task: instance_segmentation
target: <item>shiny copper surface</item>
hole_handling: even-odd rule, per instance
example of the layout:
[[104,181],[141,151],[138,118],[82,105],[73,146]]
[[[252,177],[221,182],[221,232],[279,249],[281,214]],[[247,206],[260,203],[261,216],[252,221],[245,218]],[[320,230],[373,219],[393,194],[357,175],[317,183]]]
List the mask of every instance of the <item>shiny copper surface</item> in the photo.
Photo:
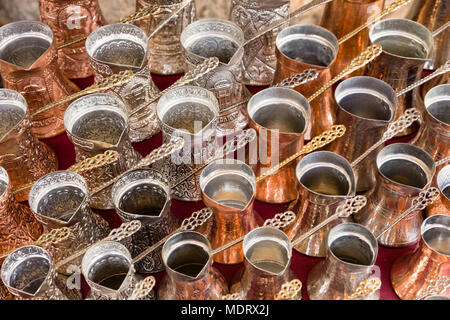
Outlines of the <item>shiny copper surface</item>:
[[446,163],[448,164],[437,168],[436,173],[433,179],[433,186],[438,188],[440,192],[439,198],[426,208],[426,214],[428,217],[433,215],[440,214],[445,214],[450,215],[450,201],[449,197],[450,183],[450,163]]
[[[54,33],[56,47],[89,34],[94,30],[107,23],[100,9],[98,0],[39,0],[40,16],[41,21],[49,26]],[[61,49],[58,56],[58,62],[61,70],[69,79],[84,78],[95,75],[89,63],[84,40],[71,46]]]

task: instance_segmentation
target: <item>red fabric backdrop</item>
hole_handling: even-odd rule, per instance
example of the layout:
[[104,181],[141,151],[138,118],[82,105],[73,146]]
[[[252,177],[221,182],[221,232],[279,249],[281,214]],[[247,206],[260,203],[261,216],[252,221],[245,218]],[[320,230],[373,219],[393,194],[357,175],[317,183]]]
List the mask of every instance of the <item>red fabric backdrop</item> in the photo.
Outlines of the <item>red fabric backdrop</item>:
[[[414,249],[415,245],[407,248],[393,249],[380,247],[379,250],[376,265],[380,267],[382,284],[380,300],[399,300],[392,287],[389,278],[391,265],[396,258]],[[59,161],[59,167],[62,171],[75,163],[75,154],[73,146],[65,133],[57,137],[45,140],[43,141],[53,148],[57,154]],[[291,268],[297,275],[303,284],[303,299],[308,299],[306,288],[307,275],[311,268],[323,259],[320,258],[314,258],[303,255],[294,250],[291,263]],[[191,213],[204,207],[203,202],[184,202],[172,200],[172,212],[182,219],[188,217]],[[266,204],[256,201],[255,205],[255,209],[260,215],[264,219],[272,218],[275,214],[286,210],[287,205],[274,205]],[[163,143],[161,133],[146,141],[134,144],[135,149],[144,156]],[[233,265],[221,265],[217,263],[213,265],[222,272],[229,284],[230,284],[234,276],[243,266],[243,264]],[[180,76],[159,76],[153,75],[153,79],[156,85],[162,90],[166,88],[176,81]],[[114,210],[110,211],[97,211],[97,212],[109,222],[111,227],[116,228],[122,223]],[[74,81],[82,89],[93,83],[93,78]],[[265,87],[249,87],[251,92],[256,93]],[[165,272],[162,272],[155,275],[158,284]],[[85,295],[89,289],[85,282],[83,282],[83,291]]]

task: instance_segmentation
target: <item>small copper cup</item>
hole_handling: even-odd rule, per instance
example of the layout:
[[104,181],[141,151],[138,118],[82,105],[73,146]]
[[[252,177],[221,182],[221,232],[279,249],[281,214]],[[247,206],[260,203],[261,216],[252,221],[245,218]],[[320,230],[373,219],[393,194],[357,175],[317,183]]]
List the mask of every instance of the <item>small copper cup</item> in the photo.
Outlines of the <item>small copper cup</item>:
[[[315,265],[308,274],[307,281],[307,288],[308,294],[311,300],[342,300],[354,293],[361,281],[368,279],[373,273],[378,251],[378,244],[376,239],[372,233],[366,228],[358,224],[352,223],[344,223],[335,227],[329,232],[328,239],[326,259]],[[380,289],[367,297],[363,297],[364,300],[378,300],[380,295]]]
[[[64,227],[70,227],[70,235],[68,239],[53,245],[49,249],[52,255],[52,259],[57,263],[74,253],[75,251],[83,249],[93,243],[102,239],[107,236],[110,230],[108,223],[102,217],[93,213],[89,206],[90,198],[86,182],[79,174],[69,171],[57,171],[44,176],[37,181],[30,190],[29,203],[34,215],[36,219],[42,223],[45,232],[49,232],[53,229]],[[68,265],[62,265],[57,271],[62,274],[70,274],[70,264],[81,266],[81,257],[77,260],[72,262]]]
[[426,212],[427,216],[431,216],[437,214],[445,214],[450,215],[450,164],[448,164],[441,168],[437,173],[435,177],[436,185],[440,192],[439,198],[426,208]]
[[[251,95],[247,88],[242,82],[242,66],[244,35],[239,26],[229,21],[220,19],[201,19],[191,24],[184,29],[181,35],[181,42],[185,51],[188,69],[191,69],[208,58],[213,57],[218,57],[220,62],[218,67],[213,71],[195,81],[194,84],[207,89],[214,93],[219,103],[220,114],[218,119],[217,132],[217,136],[226,136],[234,133],[239,130],[244,129],[248,123],[248,118],[245,112],[245,103],[238,104]],[[236,106],[230,109],[232,105]]]
[[[351,163],[373,145],[381,139],[389,124],[393,121],[396,111],[396,106],[397,98],[395,92],[387,83],[372,77],[361,77],[357,76],[345,80],[338,85],[334,93],[336,102],[338,106],[337,117],[337,123],[344,125],[347,129],[344,136],[332,142],[327,149],[344,157]],[[357,180],[356,192],[361,192],[371,190],[376,182],[376,169],[372,164],[375,160],[377,152],[381,150],[381,145],[353,169]]]
[[426,94],[424,102],[425,105],[424,120],[419,132],[412,143],[428,152],[436,162],[449,156],[450,156],[450,89],[450,84],[443,84],[433,88]]
[[[355,221],[365,226],[376,236],[407,209],[411,206],[413,198],[430,185],[435,171],[435,164],[431,156],[423,150],[410,144],[402,143],[396,143],[385,147],[377,154],[376,163],[378,172],[375,187],[367,196],[367,205],[353,217]],[[411,245],[417,242],[420,236],[420,227],[423,220],[421,211],[415,211],[396,225],[390,230],[377,239],[379,244],[390,247],[403,247]]]
[[5,169],[0,166],[0,219],[2,222],[0,228],[0,252],[3,253],[10,251],[20,246],[28,244],[38,239],[42,232],[42,226],[34,217],[32,212],[28,206],[17,203],[13,194],[10,179]]
[[[276,38],[276,55],[278,60],[273,83],[277,83],[300,72],[313,68],[319,72],[319,76],[316,79],[295,89],[306,97],[311,96],[327,82],[332,79],[331,68],[335,61],[339,48],[338,42],[335,35],[329,31],[316,25],[303,24],[288,27],[281,31]],[[331,90],[327,90],[311,103],[311,118],[310,125],[305,135],[305,139],[309,140],[314,137],[331,128],[336,122],[335,107]]]
[[[385,0],[333,0],[325,5],[320,25],[334,34],[339,39],[346,35],[365,23],[370,18],[380,13],[384,6]],[[369,29],[365,28],[341,45],[335,62],[332,67],[332,75],[336,75],[348,65],[354,57],[358,56],[362,51],[368,47],[369,43]],[[353,76],[362,75],[364,69],[358,69],[345,78]]]
[[[142,224],[142,228],[131,236],[131,246],[130,251],[133,257],[138,255],[146,249],[177,229],[180,224],[179,220],[172,214],[170,208],[171,204],[170,189],[167,180],[163,178],[161,174],[156,171],[149,169],[140,169],[128,173],[121,177],[114,185],[112,189],[112,197],[116,211],[123,222],[128,222],[134,220],[140,220]],[[156,273],[164,270],[161,254],[161,249],[154,251],[135,264],[138,273]]]
[[[276,296],[281,289],[282,285],[296,278],[290,269],[290,265],[292,253],[292,246],[290,241],[286,234],[280,230],[272,227],[261,227],[253,230],[245,236],[243,243],[243,250],[245,258],[244,267],[235,277],[235,281],[231,286],[230,293],[238,293],[243,300],[274,300]],[[301,293],[295,298],[301,300]]]
[[[30,117],[26,100],[21,94],[15,91],[6,89],[0,89],[0,166],[4,167],[8,173],[11,185],[15,188],[21,187],[35,181],[41,176],[58,169],[58,161],[54,152],[46,145],[38,140],[32,130]],[[15,194],[16,198],[19,202],[28,200],[28,188]]]
[[[304,144],[304,135],[310,122],[310,105],[304,97],[293,89],[283,88],[269,88],[259,92],[252,97],[248,103],[247,110],[250,120],[250,127],[256,130],[258,137],[258,160],[254,169],[257,176],[291,156],[300,151]],[[297,161],[293,162],[257,183],[256,200],[271,203],[286,203],[297,198],[297,185],[295,177],[295,168]]]
[[[299,196],[296,205],[292,208],[296,215],[296,220],[286,228],[286,232],[291,240],[294,240],[334,214],[339,204],[347,198],[355,195],[356,184],[356,180],[350,164],[345,158],[336,154],[326,151],[316,151],[305,156],[298,164],[296,168],[296,179],[298,183]],[[338,219],[322,228],[311,236],[306,240],[300,243],[294,248],[298,251],[309,256],[321,257],[325,257],[327,252],[327,239],[330,231],[334,226],[352,219]]]
[[[370,28],[369,37],[372,44],[380,44],[383,48],[383,52],[373,61],[367,65],[365,70],[364,75],[378,78],[386,82],[396,91],[402,90],[415,82],[421,78],[423,68],[425,63],[431,59],[433,52],[433,39],[430,31],[420,24],[406,19],[385,19],[376,23]],[[418,88],[416,88],[403,95],[398,98],[396,115],[395,120],[404,113],[406,109],[415,107],[422,111],[424,108],[420,98]],[[414,132],[418,129],[418,125],[414,124],[398,135],[405,135]]]
[[[155,35],[150,39],[148,44],[149,52],[149,65],[152,73],[164,75],[179,74],[184,72],[186,68],[186,62],[183,48],[180,42],[180,36],[183,29],[195,20],[196,16],[196,10],[195,1],[191,1],[184,9]],[[148,18],[137,21],[135,24],[145,31],[149,36],[159,24],[168,18],[173,11],[176,10],[183,1],[181,0],[136,0],[136,11],[152,6],[158,6],[159,12]]]
[[[212,229],[209,237],[211,240],[211,245],[213,249],[220,247],[246,234],[255,228],[263,224],[263,219],[253,210],[256,188],[256,178],[251,168],[244,163],[238,160],[227,159],[225,160],[218,160],[208,165],[202,172],[200,176],[200,185],[202,192],[202,198],[205,205],[213,210],[214,216]],[[242,244],[237,244],[219,253],[215,254],[213,258],[215,262],[225,264],[234,264],[244,262],[244,256],[242,250]]]
[[31,300],[69,300],[57,286],[57,273],[53,266],[52,258],[49,252],[38,246],[29,245],[17,249],[8,255],[1,268],[1,277],[3,282],[11,293],[13,293],[18,299],[22,300],[26,299]]
[[[237,24],[243,31],[246,39],[250,39],[258,32],[267,28],[274,23],[289,16],[290,10],[290,0],[233,0],[231,4],[230,16],[230,20]],[[250,85],[270,85],[273,81],[277,60],[275,53],[275,40],[280,30],[288,24],[286,23],[256,39],[246,45],[243,60],[243,83]]]
[[[440,277],[450,278],[450,216],[446,215],[434,215],[426,219],[421,226],[421,232],[422,239],[414,251],[406,254],[394,261],[391,270],[391,280],[392,286],[399,297],[404,300],[416,299],[423,295],[432,281],[440,281]],[[450,289],[447,285],[447,289],[439,294],[450,298]]]
[[[87,297],[88,300],[125,300],[130,297],[137,283],[142,277],[136,275],[135,270],[130,253],[125,246],[118,242],[110,241],[104,241],[89,248],[83,257],[81,270],[83,275],[91,289]],[[150,300],[154,299],[153,291],[143,300]]]
[[[53,32],[48,26],[40,22],[28,21],[21,21],[8,24],[0,28],[0,72],[3,82],[4,88],[16,90],[23,95],[27,102],[32,114],[46,105],[59,100],[78,91],[77,86],[67,79],[60,70],[57,61],[57,54]],[[32,118],[33,131],[39,139],[54,137],[64,132],[63,115],[69,103],[66,103],[42,113]]]
[[161,131],[156,117],[155,110],[156,102],[149,104],[155,95],[159,93],[159,89],[154,84],[149,71],[148,62],[149,57],[147,45],[148,39],[143,30],[133,25],[129,24],[118,23],[105,26],[93,31],[88,37],[86,41],[86,49],[89,56],[90,62],[95,72],[95,77],[97,81],[105,78],[124,70],[133,70],[134,76],[132,80],[122,85],[108,90],[107,92],[116,95],[122,100],[126,107],[128,115],[138,109],[142,110],[132,115],[129,120],[130,130],[130,137],[133,142],[141,141],[149,138]]
[[163,246],[162,251],[163,260],[166,267],[166,274],[163,279],[158,290],[158,300],[221,300],[228,292],[228,286],[224,278],[219,271],[212,266],[211,247],[209,242],[202,234],[191,231],[184,231],[174,235],[167,240]]
[[[117,162],[84,172],[81,175],[85,178],[90,190],[106,182],[135,165],[141,159],[141,155],[133,149],[129,136],[128,118],[126,108],[123,102],[117,97],[113,95],[104,93],[85,96],[71,103],[66,112],[64,118],[64,123],[67,133],[75,148],[76,158],[77,162],[104,152],[107,150],[116,150],[119,154],[119,158]],[[106,210],[113,209],[114,205],[111,196],[111,190],[112,186],[110,186],[92,197],[91,207]]]
[[[107,23],[101,11],[98,0],[39,0],[40,17],[41,21],[50,27],[54,33],[56,46],[59,46],[87,35],[99,27]],[[90,66],[88,57],[85,46],[85,41],[81,41],[68,47],[61,49],[58,54],[58,62],[61,70],[69,79],[86,78],[95,74]]]

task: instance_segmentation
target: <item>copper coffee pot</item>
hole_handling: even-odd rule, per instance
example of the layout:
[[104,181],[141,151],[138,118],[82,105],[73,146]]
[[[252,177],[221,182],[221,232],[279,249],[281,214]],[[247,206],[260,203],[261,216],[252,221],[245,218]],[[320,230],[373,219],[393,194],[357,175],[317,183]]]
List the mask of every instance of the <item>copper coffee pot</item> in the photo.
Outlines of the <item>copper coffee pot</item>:
[[[0,28],[0,72],[5,88],[16,90],[24,96],[32,113],[45,106],[80,90],[62,74],[57,62],[57,56],[54,37],[51,28],[41,22],[21,21],[8,24]],[[50,111],[44,112],[32,119],[33,131],[39,139],[52,137],[64,133],[63,116],[68,104],[66,103]]]
[[[200,176],[200,185],[202,192],[202,198],[205,205],[213,210],[214,216],[212,224],[212,228],[208,237],[211,239],[211,246],[214,250],[235,239],[247,234],[251,230],[262,225],[262,219],[253,209],[256,190],[256,178],[251,168],[246,164],[238,160],[226,159],[213,162],[206,167],[202,172]],[[234,264],[244,262],[244,256],[241,243],[214,255],[214,261],[218,263],[229,264]]]
[[[375,263],[378,252],[378,244],[376,239],[372,233],[366,228],[358,224],[352,223],[344,223],[334,227],[329,233],[328,239],[326,259],[315,265],[308,275],[307,284],[307,288],[308,294],[311,300],[342,300],[353,294],[361,282],[371,277],[377,269]],[[365,300],[378,300],[381,291],[377,290],[366,297],[359,297]]]
[[[256,175],[260,175],[270,168],[300,151],[304,144],[304,135],[310,122],[310,106],[305,97],[292,89],[276,87],[263,90],[254,95],[248,103],[247,110],[250,120],[250,127],[256,130],[258,137],[258,158],[254,168]],[[294,200],[297,196],[297,191],[295,179],[295,168],[297,161],[291,163],[274,174],[257,183],[256,192],[256,200],[271,203],[285,203]]]
[[[299,186],[299,193],[297,201],[291,204],[290,209],[296,213],[297,217],[295,221],[285,230],[291,240],[307,232],[314,226],[332,216],[342,200],[355,195],[356,181],[350,163],[344,158],[336,154],[326,151],[317,151],[305,156],[298,164],[296,168],[296,176]],[[312,235],[304,241],[293,247],[300,252],[309,256],[325,257],[327,249],[327,240],[328,234],[332,227],[348,219],[344,218],[335,220]]]
[[[337,117],[337,123],[343,124],[347,128],[346,133],[342,138],[337,139],[328,146],[327,149],[344,157],[351,163],[355,160],[368,149],[382,138],[388,127],[392,122],[396,113],[396,107],[397,99],[396,94],[392,88],[384,82],[375,78],[369,77],[352,77],[338,84],[334,94],[336,102],[338,106]],[[359,192],[370,190],[376,184],[376,170],[372,164],[375,160],[376,154],[377,153],[373,152],[354,168],[355,175],[357,180],[356,191]],[[379,151],[383,148],[381,145],[373,151]]]
[[221,300],[228,292],[228,286],[224,278],[219,271],[215,269],[212,265],[211,247],[209,242],[202,234],[191,231],[184,231],[174,235],[166,241],[162,249],[162,256],[167,272],[158,289],[158,300]]
[[[450,232],[450,216],[446,215],[438,214],[427,218],[422,224],[420,234],[422,238],[419,244],[414,251],[406,254],[397,259],[392,266],[391,271],[391,283],[397,295],[403,300],[420,299],[424,298],[430,295],[443,295],[450,299],[450,250],[449,246]],[[440,290],[435,290],[439,288],[443,288]]]
[[448,164],[437,170],[437,173],[435,177],[436,185],[440,192],[440,195],[438,199],[426,209],[427,216],[430,216],[438,214],[445,214],[450,215],[450,164]]
[[[402,143],[396,143],[385,147],[379,152],[376,158],[377,175],[375,188],[367,194],[368,204],[361,212],[354,216],[355,221],[365,226],[376,235],[393,219],[397,218],[405,208],[410,207],[414,197],[431,184],[435,169],[435,164],[431,156],[423,150],[410,144]],[[420,226],[423,220],[421,212],[416,210],[390,230],[377,239],[381,245],[392,247],[403,247],[416,243],[420,236]]]
[[[331,80],[331,67],[335,61],[339,48],[338,42],[336,36],[324,28],[314,25],[303,24],[291,26],[286,28],[279,33],[276,39],[276,55],[278,60],[273,83],[277,83],[286,78],[310,68],[316,69],[319,73],[318,78],[305,85],[296,88],[296,90],[308,98],[317,92],[323,85]],[[335,107],[332,102],[332,90],[327,90],[311,103],[311,118],[309,130],[305,134],[305,139],[308,140],[326,130],[336,123]]]
[[[151,72],[162,75],[179,74],[184,72],[186,68],[186,63],[183,49],[180,40],[180,35],[184,28],[196,19],[196,10],[195,1],[191,0],[189,3],[175,19],[171,21],[171,24],[164,27],[153,37],[149,41],[148,46],[149,54],[149,64]],[[187,0],[136,0],[136,11],[153,6],[158,6],[158,12],[149,17],[135,22],[136,25],[146,32],[148,37],[161,22],[168,18],[173,11]]]
[[[41,176],[58,169],[58,161],[54,152],[46,145],[37,139],[31,128],[31,121],[27,103],[24,97],[19,93],[15,91],[6,89],[0,89],[0,164],[8,172],[10,183],[14,189],[26,184],[34,182]],[[25,189],[15,194],[17,201],[26,201],[28,198],[28,193]]]
[[425,95],[424,104],[425,105],[424,120],[419,132],[411,143],[421,148],[430,154],[435,161],[439,161],[449,156],[450,156],[450,108],[448,107],[450,103],[450,84],[443,84],[433,88]]
[[[113,186],[112,191],[112,197],[116,211],[123,222],[138,220],[142,222],[142,228],[137,232],[131,236],[131,245],[129,249],[133,257],[135,257],[146,249],[177,229],[181,222],[171,213],[170,207],[171,203],[170,190],[167,180],[163,178],[161,174],[156,171],[149,169],[139,169],[127,173],[120,178]],[[146,255],[145,258],[135,263],[137,272],[142,273],[152,273],[159,272],[164,270],[161,254],[161,250],[155,250],[150,254]]]
[[[371,28],[369,33],[369,37],[372,44],[380,44],[383,48],[382,54],[366,67],[364,75],[378,78],[384,81],[392,87],[395,91],[404,89],[421,78],[423,68],[425,63],[431,59],[433,52],[433,40],[431,32],[423,26],[413,21],[405,19],[385,19],[374,24]],[[397,104],[396,119],[403,114],[406,109],[415,107],[422,111],[423,107],[418,92],[417,88],[399,97]],[[408,134],[417,130],[417,125],[409,128],[400,134],[403,135]]]
[[[40,17],[41,21],[49,26],[54,33],[56,47],[79,38],[106,24],[106,21],[101,11],[98,0],[39,0]],[[86,78],[94,74],[90,66],[88,57],[84,41],[61,49],[58,53],[58,62],[61,70],[69,79]]]

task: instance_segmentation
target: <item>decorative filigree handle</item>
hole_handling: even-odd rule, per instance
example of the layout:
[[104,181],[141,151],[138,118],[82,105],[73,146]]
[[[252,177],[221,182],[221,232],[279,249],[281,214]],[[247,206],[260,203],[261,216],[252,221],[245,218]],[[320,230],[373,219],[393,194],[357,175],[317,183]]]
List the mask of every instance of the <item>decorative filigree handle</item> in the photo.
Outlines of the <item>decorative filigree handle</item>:
[[219,63],[219,59],[216,57],[212,57],[207,59],[206,59],[197,65],[191,70],[185,73],[184,76],[177,80],[177,81],[167,88],[155,95],[154,95],[152,99],[144,105],[138,108],[129,114],[130,117],[147,108],[148,106],[156,101],[166,93],[172,89],[187,85],[209,73],[218,67]]
[[103,91],[128,83],[135,76],[131,70],[126,70],[118,73],[119,74],[114,74],[107,78],[105,78],[85,89],[62,99],[47,105],[41,108],[31,115],[32,118],[39,114],[65,103],[69,102],[85,95],[91,94],[97,92]]
[[183,231],[191,231],[196,229],[202,225],[208,220],[210,219],[213,213],[211,209],[209,208],[204,208],[199,211],[195,212],[190,216],[192,217],[187,218],[183,221],[180,229]]
[[291,281],[282,285],[282,287],[275,297],[275,300],[293,300],[301,291],[302,287],[302,283],[299,279],[295,279]]
[[440,160],[435,162],[435,166],[438,167],[450,161],[450,156],[448,156]]
[[295,220],[296,216],[294,212],[290,211],[286,211],[286,212],[276,214],[273,219],[267,219],[264,224],[264,226],[274,227],[275,228],[280,229],[284,228],[290,224]]
[[222,300],[242,300],[241,295],[238,293],[234,293],[232,294],[227,294],[222,297]]
[[392,3],[384,8],[380,13],[374,16],[369,19],[362,25],[355,29],[338,40],[339,45],[340,45],[360,32],[375,22],[381,19],[385,16],[394,12],[403,6],[412,1],[413,0],[397,0]]
[[298,73],[291,77],[289,77],[274,85],[273,87],[278,87],[295,88],[303,84],[311,81],[317,79],[319,72],[315,69],[308,69],[300,73]]
[[154,287],[156,283],[156,279],[152,276],[150,276],[146,278],[137,283],[137,284],[132,293],[128,298],[127,300],[142,300],[147,298],[150,294]]
[[119,20],[119,23],[132,23],[149,17],[159,12],[161,7],[158,5],[149,5],[130,15],[126,17]]
[[365,50],[357,57],[352,60],[349,65],[348,65],[336,76],[328,82],[316,92],[311,96],[307,99],[309,103],[312,101],[324,92],[329,88],[335,83],[354,71],[359,69],[367,64],[378,56],[382,53],[382,46],[378,44],[375,44],[370,46]]
[[169,142],[162,145],[158,148],[152,151],[135,165],[121,174],[106,182],[96,188],[90,192],[92,196],[102,191],[108,187],[113,184],[126,174],[130,172],[146,166],[148,166],[168,156],[172,153],[182,148],[184,144],[184,139],[181,137],[173,137]]
[[371,153],[384,143],[398,134],[403,131],[410,126],[416,121],[420,121],[422,118],[420,112],[415,108],[411,108],[406,110],[405,110],[404,114],[397,119],[397,120],[390,123],[387,129],[384,133],[380,141],[377,142],[368,149],[356,159],[351,163],[352,168],[354,168]]
[[376,277],[372,277],[367,279],[360,282],[360,283],[354,292],[350,295],[344,298],[344,300],[353,300],[357,298],[364,297],[368,297],[372,295],[374,293],[381,288],[381,283],[382,285],[380,278]]
[[170,237],[179,232],[184,231],[191,231],[203,225],[212,215],[212,210],[208,208],[204,208],[195,212],[188,218],[184,219],[180,228],[177,229],[145,250],[139,254],[133,259],[133,263],[136,263],[155,250],[165,243]]
[[428,297],[432,296],[439,295],[445,291],[449,286],[450,288],[450,277],[446,276],[440,276],[439,278],[431,280],[428,286],[423,293],[416,298],[416,300],[422,300]]
[[361,210],[367,203],[366,197],[362,196],[355,196],[344,201],[343,205],[339,205],[334,214],[320,223],[316,226],[307,232],[291,242],[294,247],[311,236],[313,234],[321,229],[333,221],[340,218],[345,218]]
[[273,174],[299,157],[305,154],[309,153],[318,149],[330,143],[336,139],[343,136],[345,133],[346,129],[344,125],[335,125],[329,130],[324,131],[321,135],[314,137],[310,142],[303,146],[301,150],[295,154],[289,157],[277,165],[271,168],[264,173],[257,177],[256,180],[258,182]]
[[431,187],[421,192],[420,192],[418,196],[412,199],[412,205],[406,210],[382,231],[376,236],[377,239],[381,237],[385,233],[392,229],[395,225],[405,218],[410,214],[415,211],[424,209],[428,206],[432,204],[435,200],[439,198],[440,193],[438,189],[434,187]]

